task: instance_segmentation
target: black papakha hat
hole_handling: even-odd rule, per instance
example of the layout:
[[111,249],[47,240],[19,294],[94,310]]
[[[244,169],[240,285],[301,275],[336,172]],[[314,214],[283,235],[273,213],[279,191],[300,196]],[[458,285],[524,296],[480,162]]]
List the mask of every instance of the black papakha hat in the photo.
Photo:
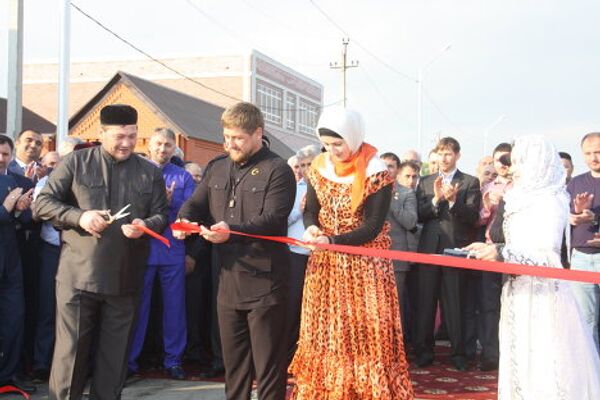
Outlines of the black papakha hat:
[[103,108],[100,113],[100,120],[102,125],[132,125],[137,124],[138,115],[136,109],[129,105],[123,104],[111,104],[113,105],[108,105]]

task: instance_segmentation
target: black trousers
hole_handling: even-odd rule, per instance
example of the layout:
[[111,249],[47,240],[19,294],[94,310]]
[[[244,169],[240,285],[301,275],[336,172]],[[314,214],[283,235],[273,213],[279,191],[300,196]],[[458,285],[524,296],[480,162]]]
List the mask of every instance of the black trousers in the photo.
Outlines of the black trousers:
[[21,355],[24,331],[24,321],[25,311],[23,281],[23,277],[19,253],[15,243],[2,243],[0,246],[0,267],[0,384],[13,379],[17,369]]
[[39,235],[39,230],[22,232],[20,237],[19,247],[21,258],[25,304],[25,328],[23,342],[23,359],[24,365],[21,366],[26,370],[31,367],[33,363],[34,345],[34,337],[36,329],[39,298],[40,249],[42,240]]
[[211,310],[210,319],[211,320],[210,327],[210,337],[212,356],[212,360],[211,364],[213,368],[223,368],[223,360],[221,338],[219,330],[219,326],[217,306],[217,301],[219,282],[219,271],[220,265],[217,251],[212,251],[211,258],[211,281],[212,285],[211,290],[211,303],[210,312]]
[[187,329],[187,339],[186,358],[195,361],[204,362],[210,350],[211,320],[211,278],[210,251],[207,257],[200,257],[196,259],[196,265],[194,270],[190,274],[186,276],[186,307]]
[[502,274],[490,272],[476,271],[467,271],[467,278],[465,304],[465,350],[467,357],[471,358],[475,356],[476,350],[476,344],[478,339],[482,347],[482,352],[481,357],[482,361],[498,362],[499,356],[499,337],[500,302],[502,286]]
[[128,345],[132,334],[134,318],[140,294],[118,296],[106,295],[82,291],[57,282],[56,289],[57,304],[56,327],[56,341],[49,385],[49,400],[81,399],[88,375],[90,357],[94,357],[94,364],[90,399],[109,400],[116,400],[120,398],[126,376],[127,366]]
[[285,328],[286,304],[283,302],[279,304],[247,310],[234,309],[218,305],[218,316],[225,369],[226,389],[226,400],[250,400],[253,377],[257,382],[258,398],[262,400],[284,400],[286,389],[286,354],[288,340],[285,336]]
[[39,282],[38,295],[38,301],[34,342],[33,369],[49,370],[54,346],[55,334],[56,297],[55,290],[56,286],[55,279],[58,267],[60,254],[60,247],[42,241],[41,248],[40,267],[38,273]]
[[417,266],[417,296],[415,330],[415,335],[413,342],[415,353],[419,358],[433,358],[434,338],[434,327],[437,304],[439,299],[443,310],[447,331],[452,347],[452,358],[464,357],[463,297],[464,277],[464,272],[456,269],[421,264]]
[[291,363],[297,349],[297,344],[299,337],[302,300],[305,272],[308,259],[307,255],[291,252],[291,263],[289,276],[286,331],[286,337],[288,341],[287,366]]

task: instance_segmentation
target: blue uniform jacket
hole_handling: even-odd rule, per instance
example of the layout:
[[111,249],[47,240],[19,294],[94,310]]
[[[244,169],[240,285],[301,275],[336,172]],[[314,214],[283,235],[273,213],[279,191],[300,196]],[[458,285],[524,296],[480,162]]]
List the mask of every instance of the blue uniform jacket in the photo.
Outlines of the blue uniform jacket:
[[22,187],[24,192],[28,190],[31,185],[26,178],[10,174],[8,175],[0,175],[0,277],[2,277],[5,266],[4,261],[11,258],[7,257],[8,252],[17,251],[17,225],[27,224],[31,222],[31,210],[26,210],[22,212],[16,218],[14,209],[10,214],[2,204],[9,192],[17,187]]
[[[191,175],[183,169],[171,163],[167,163],[162,169],[163,178],[167,188],[171,186],[172,182],[175,182],[175,188],[169,206],[168,223],[171,224],[176,220],[179,210],[183,204],[192,194],[195,188],[195,184]],[[161,234],[171,242],[171,247],[167,248],[164,244],[155,239],[152,239],[148,261],[148,264],[155,265],[170,265],[183,264],[185,259],[185,246],[184,241],[174,239],[170,225]]]

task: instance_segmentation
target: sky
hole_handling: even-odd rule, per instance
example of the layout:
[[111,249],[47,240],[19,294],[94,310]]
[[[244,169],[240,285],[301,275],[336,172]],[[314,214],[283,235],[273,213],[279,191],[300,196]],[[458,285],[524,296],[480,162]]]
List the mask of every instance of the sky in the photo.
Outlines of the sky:
[[[330,68],[330,62],[339,61],[343,37],[349,37],[348,60],[358,60],[360,66],[347,70],[348,106],[360,112],[366,121],[366,139],[380,150],[401,153],[417,146],[417,78],[419,69],[423,71],[422,141],[424,150],[431,148],[437,135],[455,137],[463,145],[459,168],[472,173],[478,159],[484,155],[484,132],[488,131],[488,153],[497,143],[527,134],[543,134],[554,142],[558,150],[570,152],[575,160],[575,174],[586,171],[578,143],[585,133],[600,129],[600,110],[597,98],[600,91],[600,32],[597,28],[600,2],[589,0],[380,0],[174,0],[166,1],[144,0],[73,0],[76,5],[155,58],[239,54],[254,48],[325,85],[325,105],[341,100],[341,72]],[[58,62],[59,0],[25,0],[24,62]],[[72,8],[71,56],[73,61],[127,59],[139,59],[144,57],[110,35]],[[0,0],[0,77],[0,96],[6,96],[8,0]]]

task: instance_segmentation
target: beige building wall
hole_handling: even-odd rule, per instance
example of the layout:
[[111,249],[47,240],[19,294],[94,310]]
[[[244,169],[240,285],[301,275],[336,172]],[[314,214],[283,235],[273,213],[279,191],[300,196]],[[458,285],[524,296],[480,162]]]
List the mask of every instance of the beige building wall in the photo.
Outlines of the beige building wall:
[[[168,59],[160,60],[165,64],[198,82],[209,87],[230,95],[233,99],[215,92],[185,78],[154,62],[145,60],[92,62],[75,62],[70,65],[69,115],[71,116],[82,108],[93,96],[97,94],[119,70],[221,106],[226,107],[244,97],[244,74],[250,74],[244,56],[220,56],[218,57],[203,57]],[[58,84],[58,64],[25,64],[23,72],[23,104],[52,122],[57,122]]]

